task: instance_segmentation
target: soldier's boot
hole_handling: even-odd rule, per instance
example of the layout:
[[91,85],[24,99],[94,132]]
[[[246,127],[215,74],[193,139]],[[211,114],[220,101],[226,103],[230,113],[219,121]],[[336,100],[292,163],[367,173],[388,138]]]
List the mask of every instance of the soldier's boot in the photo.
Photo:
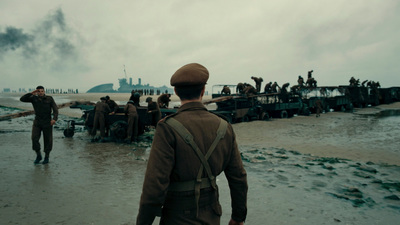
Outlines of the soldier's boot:
[[45,157],[42,163],[43,164],[48,164],[49,162],[49,153],[45,153]]
[[123,141],[127,143],[127,144],[131,144],[133,142],[130,140],[133,140],[129,137],[128,137]]
[[36,151],[37,156],[34,162],[34,164],[38,164],[42,159],[42,154],[41,156],[40,150],[38,151]]

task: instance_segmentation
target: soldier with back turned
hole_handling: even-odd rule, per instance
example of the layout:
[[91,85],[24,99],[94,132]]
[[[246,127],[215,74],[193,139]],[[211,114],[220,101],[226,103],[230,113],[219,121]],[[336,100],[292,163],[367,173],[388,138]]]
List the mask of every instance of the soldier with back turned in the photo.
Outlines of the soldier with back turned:
[[205,85],[209,76],[208,70],[203,65],[192,63],[184,66],[177,70],[171,78],[171,85],[175,87],[175,92],[181,101],[181,106],[176,114],[167,117],[159,122],[155,134],[151,150],[144,181],[137,220],[137,225],[152,224],[155,216],[161,216],[160,224],[172,224],[176,225],[185,224],[208,224],[219,225],[222,211],[219,201],[218,187],[216,183],[216,177],[223,171],[227,178],[231,192],[232,210],[230,225],[242,225],[247,216],[247,177],[238,148],[232,126],[223,119],[207,110],[201,101],[205,91]]

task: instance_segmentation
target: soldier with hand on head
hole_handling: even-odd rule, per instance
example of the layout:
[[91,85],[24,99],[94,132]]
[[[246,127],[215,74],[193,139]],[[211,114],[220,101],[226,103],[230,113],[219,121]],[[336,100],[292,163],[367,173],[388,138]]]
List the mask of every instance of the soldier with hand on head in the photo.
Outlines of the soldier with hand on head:
[[[34,162],[36,165],[42,160],[42,156],[40,150],[40,139],[41,133],[43,133],[44,147],[45,157],[42,164],[47,164],[49,161],[49,155],[52,149],[53,143],[53,126],[56,122],[58,118],[58,108],[53,98],[45,94],[44,86],[37,86],[35,90],[22,96],[19,100],[23,102],[28,102],[32,103],[35,113],[35,118],[33,122],[31,139],[32,141],[32,148],[36,153],[36,158]],[[53,112],[53,118],[50,116]]]
[[216,183],[216,177],[224,171],[231,192],[232,210],[230,225],[243,225],[247,214],[247,175],[242,163],[233,128],[229,123],[215,114],[209,112],[202,102],[205,91],[205,85],[209,77],[209,72],[203,65],[192,63],[179,68],[172,76],[170,82],[181,101],[181,106],[176,113],[168,116],[159,122],[155,133],[145,176],[137,219],[137,225],[152,224],[156,216],[161,216],[160,224],[208,224],[219,225],[222,211],[219,201],[218,187]]

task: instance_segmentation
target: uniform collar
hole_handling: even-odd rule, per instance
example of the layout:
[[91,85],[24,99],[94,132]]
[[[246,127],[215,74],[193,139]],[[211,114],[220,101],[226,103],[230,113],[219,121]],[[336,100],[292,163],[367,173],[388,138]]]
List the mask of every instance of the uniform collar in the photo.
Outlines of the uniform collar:
[[198,101],[194,101],[196,102],[189,102],[181,106],[178,110],[178,112],[186,111],[191,110],[195,110],[199,109],[203,110],[207,110],[203,103]]

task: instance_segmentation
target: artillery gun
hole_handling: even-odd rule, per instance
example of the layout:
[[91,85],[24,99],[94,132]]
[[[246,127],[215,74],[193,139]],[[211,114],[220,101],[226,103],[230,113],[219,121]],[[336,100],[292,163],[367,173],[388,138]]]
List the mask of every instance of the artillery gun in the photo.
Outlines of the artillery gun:
[[[124,140],[127,136],[128,122],[128,118],[124,111],[124,106],[119,106],[115,114],[110,114],[106,116],[106,127],[109,131],[109,136],[112,140],[119,141]],[[84,126],[89,132],[93,129],[94,123],[94,118],[95,114],[94,105],[71,105],[70,108],[74,108],[81,109],[83,112],[80,122],[73,120],[68,121],[68,127],[64,131],[64,137],[72,137],[74,134],[76,126]],[[139,106],[137,108],[138,118],[138,135],[141,135],[147,131],[148,131],[152,123],[152,118],[147,112],[147,107]],[[176,112],[176,110],[172,109],[160,109],[163,116]]]

